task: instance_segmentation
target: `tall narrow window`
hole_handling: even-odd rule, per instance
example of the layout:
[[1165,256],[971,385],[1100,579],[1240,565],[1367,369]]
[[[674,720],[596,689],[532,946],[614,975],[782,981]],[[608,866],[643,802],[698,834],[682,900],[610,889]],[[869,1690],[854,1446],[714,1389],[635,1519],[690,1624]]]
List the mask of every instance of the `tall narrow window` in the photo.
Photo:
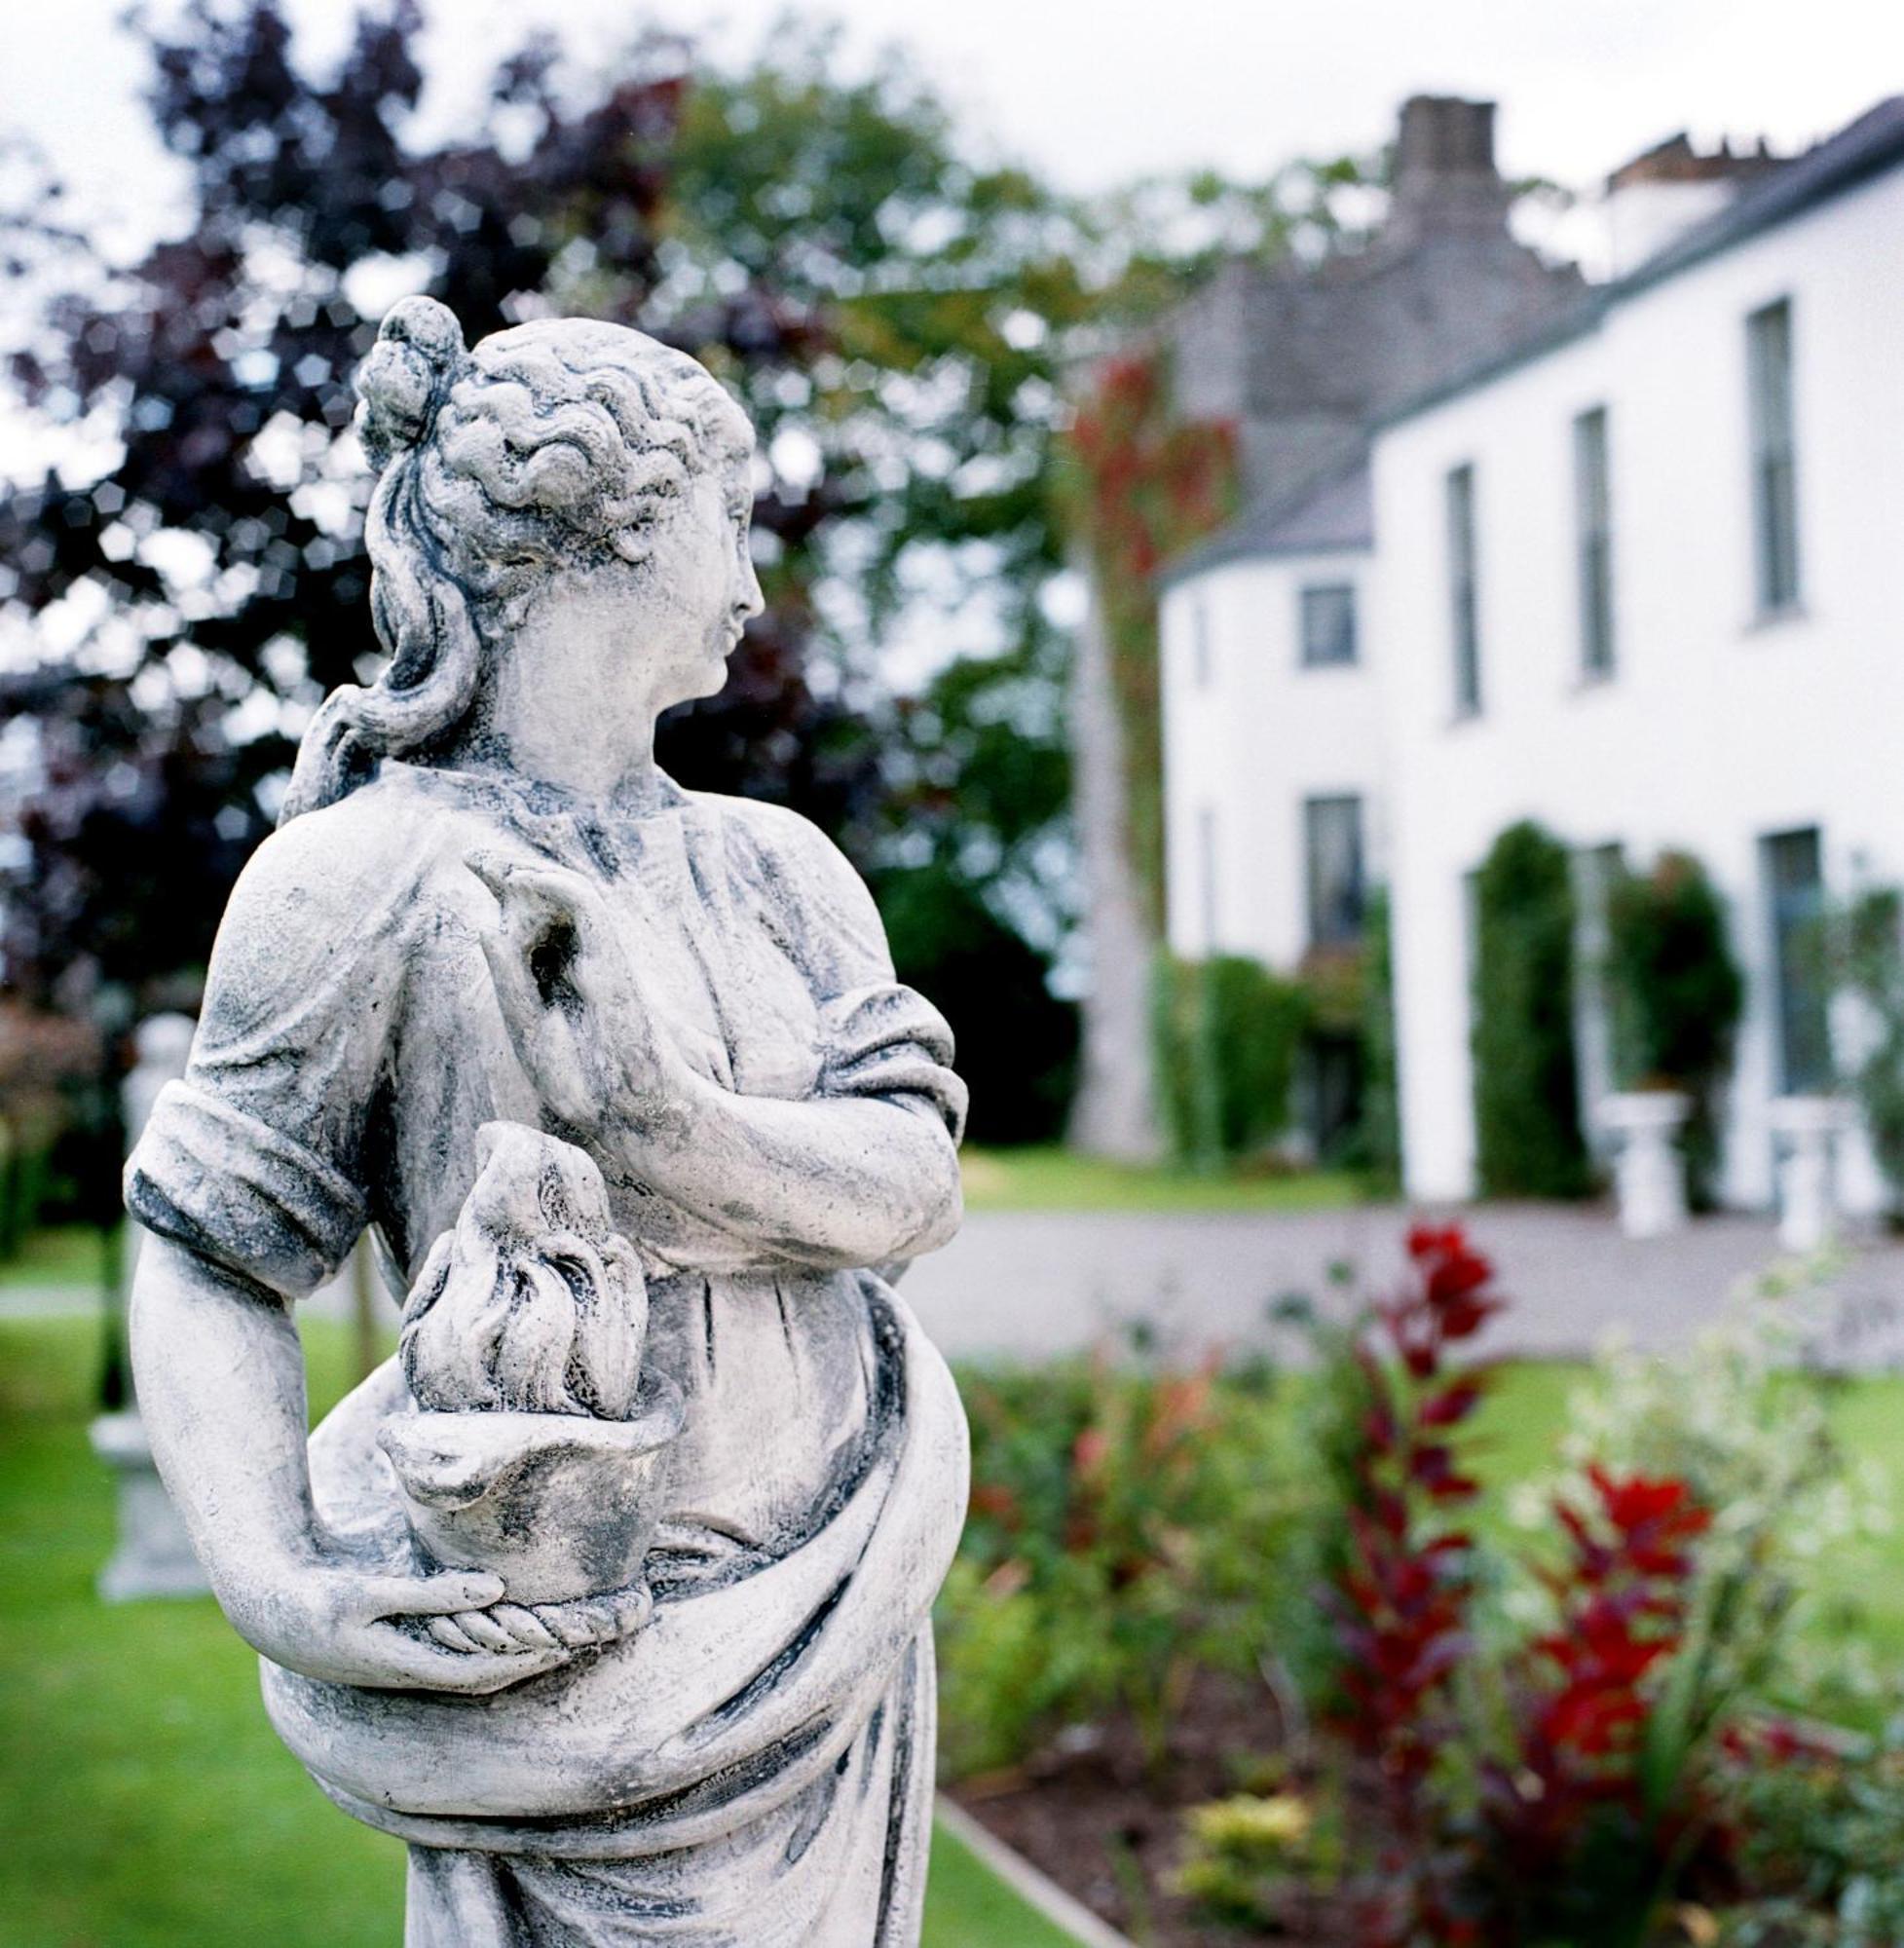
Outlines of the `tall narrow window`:
[[1204,805],[1197,810],[1197,836],[1199,870],[1200,917],[1203,955],[1207,956],[1215,954],[1218,935],[1218,898],[1215,813],[1213,807]]
[[1602,407],[1584,412],[1574,420],[1575,511],[1581,665],[1583,676],[1594,679],[1611,676],[1615,661],[1607,411]]
[[1476,551],[1474,468],[1465,464],[1450,470],[1445,479],[1448,570],[1455,711],[1462,716],[1477,714],[1481,707],[1481,683],[1476,577]]
[[1780,300],[1751,315],[1747,320],[1750,435],[1757,608],[1762,617],[1789,609],[1799,601],[1798,517],[1796,500],[1792,318],[1789,300]]
[[1358,659],[1357,623],[1354,586],[1350,583],[1305,585],[1300,591],[1300,661],[1303,667],[1353,665]]
[[1213,656],[1207,603],[1199,597],[1191,604],[1192,656],[1194,680],[1197,689],[1208,690],[1213,682]]
[[1819,832],[1810,828],[1770,836],[1761,842],[1763,874],[1770,915],[1777,1008],[1779,1086],[1785,1094],[1809,1094],[1826,1091],[1832,1082],[1823,928],[1825,907]]
[[1311,798],[1304,802],[1305,869],[1310,945],[1321,948],[1350,945],[1361,939],[1365,902],[1362,802],[1356,795]]

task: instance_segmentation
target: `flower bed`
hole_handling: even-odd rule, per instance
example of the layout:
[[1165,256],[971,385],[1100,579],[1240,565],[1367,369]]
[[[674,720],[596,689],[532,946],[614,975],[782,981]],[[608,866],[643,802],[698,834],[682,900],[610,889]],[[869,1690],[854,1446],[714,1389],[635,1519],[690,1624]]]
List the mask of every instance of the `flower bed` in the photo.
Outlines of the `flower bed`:
[[[1584,1386],[1552,1482],[1518,1495],[1530,1532],[1511,1545],[1480,1499],[1487,1407],[1499,1378],[1475,1350],[1503,1298],[1458,1228],[1413,1234],[1410,1284],[1332,1327],[1299,1304],[1319,1356],[1308,1369],[1161,1370],[1144,1359],[966,1381],[975,1433],[974,1518],[943,1613],[945,1758],[967,1808],[1117,1927],[1161,1948],[1250,1938],[1402,1948],[1418,1943],[1631,1948],[1657,1943],[1892,1943],[1904,1936],[1904,1759],[1879,1740],[1815,1737],[1785,1716],[1788,1706],[1841,1705],[1854,1689],[1853,1660],[1816,1653],[1845,1639],[1813,1628],[1806,1551],[1856,1521],[1857,1475],[1831,1438],[1825,1385],[1780,1369],[1790,1294],[1762,1302],[1734,1332],[1675,1368],[1613,1359]],[[1867,1716],[1894,1701],[1866,1691]]]

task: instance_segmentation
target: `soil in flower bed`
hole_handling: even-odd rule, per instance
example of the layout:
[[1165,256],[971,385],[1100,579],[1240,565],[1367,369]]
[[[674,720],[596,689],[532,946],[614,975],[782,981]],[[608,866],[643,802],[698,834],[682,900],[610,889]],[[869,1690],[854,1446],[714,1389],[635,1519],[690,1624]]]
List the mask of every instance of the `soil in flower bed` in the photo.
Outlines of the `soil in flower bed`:
[[[1262,1768],[1282,1747],[1286,1729],[1267,1689],[1202,1671],[1172,1716],[1170,1761],[1160,1772],[1146,1774],[1136,1725],[1123,1717],[1063,1736],[1053,1748],[1009,1773],[966,1779],[951,1787],[953,1798],[991,1832],[1141,1948],[1235,1948],[1246,1935],[1200,1913],[1170,1888],[1183,1849],[1183,1815],[1189,1808],[1260,1786]],[[1338,1898],[1291,1890],[1284,1927],[1259,1936],[1288,1948],[1337,1948],[1354,1936],[1347,1905]]]

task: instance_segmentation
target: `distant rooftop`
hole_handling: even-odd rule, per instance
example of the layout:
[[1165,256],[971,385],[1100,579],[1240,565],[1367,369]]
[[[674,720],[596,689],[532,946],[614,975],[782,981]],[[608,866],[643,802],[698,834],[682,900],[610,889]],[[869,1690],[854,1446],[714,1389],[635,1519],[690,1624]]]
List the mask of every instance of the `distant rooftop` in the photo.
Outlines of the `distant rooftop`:
[[[1590,332],[1611,308],[1904,165],[1904,95],[1885,97],[1836,134],[1790,161],[1753,154],[1747,178],[1729,202],[1622,277],[1585,292],[1569,313],[1498,356],[1479,361],[1445,383],[1425,390],[1374,419],[1376,428],[1403,422]],[[1655,150],[1626,168],[1632,170],[1661,153]]]
[[1343,471],[1282,500],[1257,503],[1207,543],[1169,565],[1161,580],[1166,584],[1231,561],[1367,549],[1373,545],[1371,475],[1364,456]]
[[1610,194],[1643,184],[1675,184],[1736,180],[1774,169],[1789,159],[1774,155],[1763,137],[1751,147],[1735,150],[1729,140],[1723,140],[1717,149],[1701,153],[1696,150],[1688,133],[1682,131],[1655,145],[1609,174],[1605,187]]

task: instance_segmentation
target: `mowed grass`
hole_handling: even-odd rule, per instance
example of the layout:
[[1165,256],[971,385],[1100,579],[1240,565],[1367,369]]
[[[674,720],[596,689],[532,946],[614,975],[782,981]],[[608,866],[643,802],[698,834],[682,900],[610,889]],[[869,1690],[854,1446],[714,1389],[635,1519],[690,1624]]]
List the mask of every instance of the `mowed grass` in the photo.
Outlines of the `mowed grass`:
[[967,1209],[976,1211],[1284,1212],[1339,1208],[1366,1200],[1365,1180],[1352,1172],[1243,1170],[1206,1174],[1160,1165],[1127,1165],[1082,1156],[1054,1145],[990,1150],[966,1146],[961,1158]]
[[28,1233],[18,1254],[0,1263],[0,1291],[12,1289],[39,1289],[100,1290],[105,1282],[108,1262],[116,1263],[117,1236],[103,1237],[95,1227],[58,1224]]
[[[0,1948],[395,1948],[402,1934],[403,1849],[332,1809],[269,1731],[258,1696],[255,1660],[207,1599],[103,1606],[93,1585],[114,1543],[110,1483],[85,1440],[99,1349],[95,1323],[78,1318],[0,1322]],[[1064,1948],[1069,1937],[1049,1926],[954,1841],[942,1834],[935,1844],[925,1934],[926,1948]],[[346,1330],[315,1321],[307,1330],[314,1404],[324,1408],[350,1384]]]

